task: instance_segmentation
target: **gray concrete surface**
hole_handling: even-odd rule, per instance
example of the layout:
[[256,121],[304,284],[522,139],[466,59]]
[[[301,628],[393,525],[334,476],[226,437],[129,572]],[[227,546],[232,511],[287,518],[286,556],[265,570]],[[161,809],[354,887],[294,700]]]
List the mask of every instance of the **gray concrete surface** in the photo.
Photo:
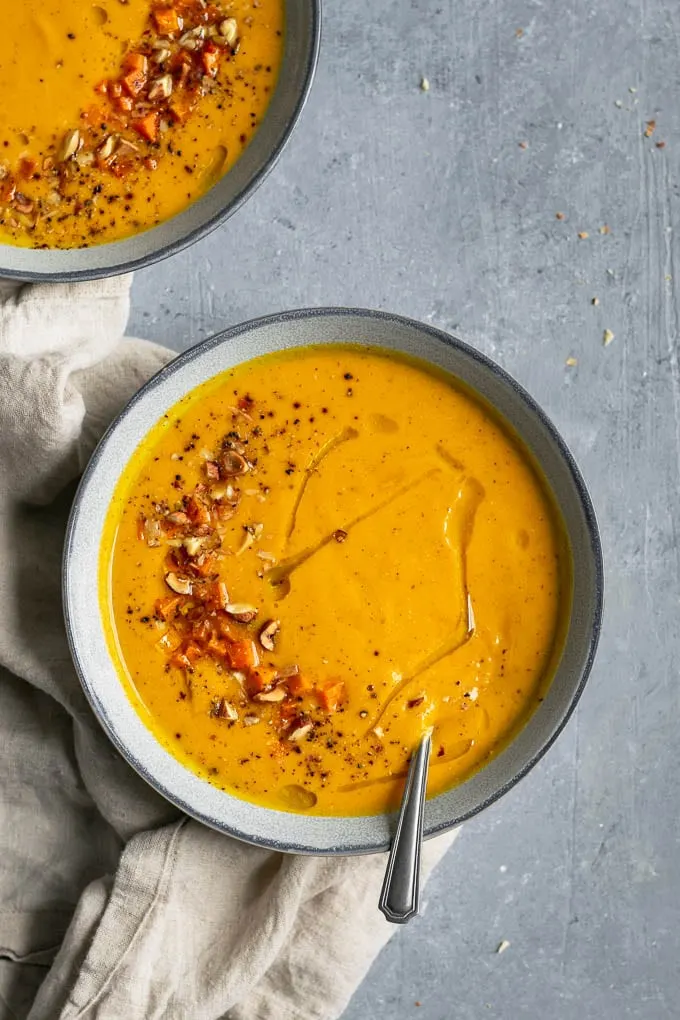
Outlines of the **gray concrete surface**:
[[[133,332],[184,348],[230,323],[283,308],[328,303],[368,305],[402,312],[458,331],[514,374],[548,410],[570,444],[590,484],[602,526],[608,574],[607,616],[599,658],[577,716],[541,765],[501,803],[470,823],[428,887],[426,914],[394,937],[346,1013],[346,1020],[516,1020],[662,1020],[679,1016],[680,798],[678,783],[680,565],[678,544],[680,473],[680,385],[677,271],[680,7],[675,0],[574,0],[566,5],[537,0],[351,0],[326,3],[323,50],[315,89],[302,123],[275,172],[243,211],[193,250],[137,276],[134,292]],[[642,136],[649,119],[658,121],[653,137]],[[605,328],[616,333],[610,347],[601,345]],[[501,956],[494,951],[502,938],[512,943]],[[432,83],[427,94],[418,88],[422,74]]]

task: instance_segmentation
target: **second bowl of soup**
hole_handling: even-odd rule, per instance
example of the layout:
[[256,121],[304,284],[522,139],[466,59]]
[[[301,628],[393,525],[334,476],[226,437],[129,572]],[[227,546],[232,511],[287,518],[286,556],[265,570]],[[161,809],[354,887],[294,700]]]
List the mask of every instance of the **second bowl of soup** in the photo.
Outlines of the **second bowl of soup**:
[[449,827],[496,797],[536,761],[565,722],[585,680],[597,638],[601,589],[599,546],[590,504],[569,454],[543,416],[516,385],[468,347],[409,321],[370,313],[309,312],[243,326],[184,355],[144,388],[106,437],[87,472],[73,515],[65,563],[67,614],[77,664],[88,694],[107,730],[126,756],[164,794],[204,821],[253,842],[315,852],[348,852],[381,848],[389,838],[388,816],[399,803],[408,762],[425,728],[434,727],[425,832]]

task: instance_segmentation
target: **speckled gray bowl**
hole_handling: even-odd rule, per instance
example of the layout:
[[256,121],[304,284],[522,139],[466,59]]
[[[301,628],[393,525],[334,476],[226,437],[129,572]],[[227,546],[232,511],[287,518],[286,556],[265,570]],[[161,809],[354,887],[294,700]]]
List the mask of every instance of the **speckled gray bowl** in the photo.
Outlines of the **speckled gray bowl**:
[[251,843],[286,851],[321,854],[351,854],[386,850],[394,822],[393,816],[347,817],[306,817],[259,807],[217,790],[188,771],[157,743],[128,700],[110,658],[98,606],[97,571],[101,535],[107,509],[121,471],[142,438],[169,407],[204,380],[247,359],[273,351],[316,343],[353,342],[415,354],[459,377],[485,397],[511,423],[535,456],[562,510],[574,561],[574,594],[565,647],[552,684],[541,706],[507,749],[467,782],[427,802],[424,828],[428,837],[449,829],[498,799],[531,769],[552,744],[573,711],[589,674],[599,635],[602,608],[603,576],[599,535],[591,503],[575,463],[555,429],[529,396],[502,370],[463,342],[428,326],[386,313],[347,309],[320,309],[290,312],[236,326],[182,354],[142,388],[106,433],[86,470],[72,509],[64,555],[64,603],[71,650],[83,687],[100,722],[123,756],[161,794],[204,823]]
[[0,244],[0,277],[31,281],[64,281],[83,280],[116,275],[149,265],[178,252],[206,235],[234,213],[259,186],[276,163],[297,122],[311,87],[319,51],[321,24],[321,0],[286,0],[286,27],[283,62],[275,92],[259,130],[234,167],[201,198],[181,213],[156,227],[121,241],[80,249],[43,251]]

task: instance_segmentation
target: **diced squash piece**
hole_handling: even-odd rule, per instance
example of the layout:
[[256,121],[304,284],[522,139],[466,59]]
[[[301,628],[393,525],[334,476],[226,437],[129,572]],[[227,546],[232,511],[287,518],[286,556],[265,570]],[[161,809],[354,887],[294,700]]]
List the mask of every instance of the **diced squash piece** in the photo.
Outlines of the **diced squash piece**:
[[192,665],[197,660],[202,657],[203,653],[202,649],[194,642],[189,642],[184,649],[184,653]]
[[157,140],[159,123],[159,114],[155,111],[151,111],[143,117],[133,121],[132,126],[140,135],[150,142],[154,142]]
[[248,694],[251,697],[264,691],[272,686],[277,675],[277,671],[275,667],[261,665],[256,668],[249,669],[247,673],[245,686]]
[[302,673],[289,677],[285,681],[285,685],[292,696],[297,697],[310,692],[314,688],[311,680]]
[[206,74],[212,77],[216,76],[218,70],[221,53],[218,47],[211,43],[207,43],[202,52],[201,57],[204,70]]
[[188,657],[181,651],[177,651],[170,660],[170,665],[176,668],[185,669],[190,669],[192,664]]
[[345,686],[343,680],[334,680],[325,684],[316,691],[316,695],[322,708],[329,713],[335,712],[340,706],[345,698]]
[[142,53],[130,53],[126,57],[123,63],[124,73],[121,78],[121,84],[131,97],[137,97],[143,90],[147,82],[148,66],[147,58]]
[[160,35],[170,35],[179,32],[182,27],[182,22],[178,13],[173,7],[158,7],[153,12],[153,17],[157,30]]
[[239,636],[239,629],[232,619],[220,613],[217,617],[216,622],[217,631],[220,636],[232,641],[238,640]]
[[120,95],[116,100],[116,107],[123,112],[131,112],[133,107],[133,101],[130,97],[125,95]]
[[233,642],[229,648],[229,659],[232,669],[245,670],[256,668],[259,664],[259,657],[256,645],[251,639],[242,639]]
[[184,123],[189,117],[193,111],[197,103],[196,98],[189,94],[179,94],[174,93],[170,102],[168,108],[174,120],[180,123]]
[[214,657],[224,660],[229,659],[229,646],[227,641],[213,636],[207,643],[205,647],[207,652]]
[[181,596],[170,596],[156,600],[155,611],[158,616],[165,620],[172,619],[175,615],[179,606],[183,600]]

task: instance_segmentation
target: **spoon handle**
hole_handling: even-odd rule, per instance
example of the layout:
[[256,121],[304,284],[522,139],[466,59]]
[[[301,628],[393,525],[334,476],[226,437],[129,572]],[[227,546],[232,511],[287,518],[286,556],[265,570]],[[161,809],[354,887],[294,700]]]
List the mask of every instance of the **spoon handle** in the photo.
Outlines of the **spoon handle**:
[[385,877],[379,902],[379,908],[389,922],[403,924],[418,914],[420,902],[420,865],[425,797],[431,744],[431,732],[427,732],[423,738],[417,751],[413,756],[407,776],[396,832],[390,853]]

